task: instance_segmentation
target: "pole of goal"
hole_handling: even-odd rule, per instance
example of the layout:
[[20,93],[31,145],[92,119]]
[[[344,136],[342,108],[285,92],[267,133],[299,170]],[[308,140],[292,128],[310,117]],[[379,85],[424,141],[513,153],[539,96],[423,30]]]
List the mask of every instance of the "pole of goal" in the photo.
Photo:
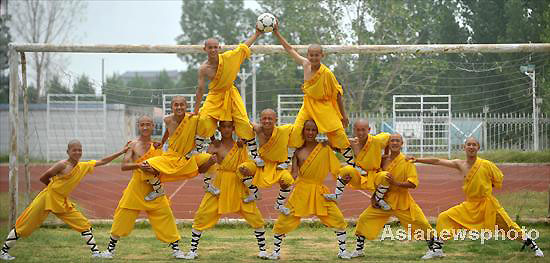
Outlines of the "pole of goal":
[[28,99],[29,101],[28,92],[27,79],[26,60],[25,53],[20,51],[21,63],[21,69],[23,96],[24,97],[23,102],[23,128],[24,138],[23,142],[24,146],[24,174],[25,194],[25,198],[24,202],[26,206],[31,203],[31,193],[30,170],[29,142],[29,130],[28,126],[29,114],[29,106]]
[[19,85],[18,72],[18,55],[14,47],[10,43],[9,48],[9,60],[10,76],[9,83],[10,93],[9,120],[10,134],[11,142],[10,140],[11,150],[9,157],[9,194],[10,200],[8,221],[8,232],[15,224],[17,214],[18,194],[18,122],[18,94],[19,90],[18,83]]

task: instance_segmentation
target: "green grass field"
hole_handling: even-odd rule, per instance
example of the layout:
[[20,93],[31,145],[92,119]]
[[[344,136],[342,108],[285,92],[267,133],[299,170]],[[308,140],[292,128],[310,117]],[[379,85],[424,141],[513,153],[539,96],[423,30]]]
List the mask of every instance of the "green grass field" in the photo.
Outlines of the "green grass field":
[[[58,227],[49,225],[41,228],[28,238],[20,239],[10,253],[18,258],[16,262],[77,262],[108,261],[91,259],[89,251],[78,233],[66,227]],[[204,233],[199,246],[200,262],[257,262],[257,245],[251,229],[242,223],[235,225],[219,225],[215,228]],[[303,223],[299,229],[289,234],[283,243],[281,262],[303,262],[320,261],[329,262],[336,261],[337,245],[333,232],[317,223]],[[449,241],[444,248],[447,257],[442,262],[483,261],[548,262],[542,259],[535,258],[530,251],[520,252],[521,243],[514,241],[489,240],[482,246],[479,241],[470,240],[468,241]],[[520,218],[518,224],[540,231],[540,238],[536,241],[542,249],[550,255],[550,223],[523,224],[522,219],[544,219],[547,215],[547,192],[529,192],[525,191],[496,195],[513,219]],[[167,245],[157,241],[148,223],[138,223],[133,233],[118,243],[116,258],[110,262],[165,262],[176,261],[171,256],[171,251]],[[366,257],[350,261],[358,262],[417,261],[425,252],[426,246],[424,241],[385,241],[368,241],[365,247]],[[101,250],[105,249],[108,241],[110,225],[95,225],[94,235]],[[181,224],[179,228],[182,239],[180,246],[183,251],[189,250],[190,224]],[[0,211],[0,239],[2,243],[7,233],[7,206],[2,205]],[[354,249],[355,244],[354,229],[351,225],[348,229],[348,249]],[[270,225],[266,226],[268,251],[271,251],[273,239]],[[8,195],[3,192],[0,196],[1,203],[6,204]],[[51,214],[47,222],[59,221]],[[399,226],[393,225],[394,230]]]
[[[89,251],[78,233],[65,227],[43,227],[34,233],[31,237],[19,240],[17,244],[9,253],[17,257],[16,262],[77,262],[108,261],[104,260],[91,259]],[[257,245],[251,229],[244,225],[221,225],[204,233],[200,242],[198,262],[257,262]],[[288,235],[283,242],[281,262],[305,262],[320,261],[327,262],[340,261],[336,258],[337,246],[334,233],[329,229],[314,223],[307,223]],[[482,246],[479,241],[449,241],[445,245],[446,258],[436,262],[489,261],[536,262],[547,262],[547,260],[535,258],[530,251],[519,252],[521,243],[509,240],[488,241]],[[164,244],[157,240],[149,226],[143,223],[138,225],[130,236],[122,239],[118,242],[116,258],[108,262],[167,262],[176,261],[171,256],[171,250]],[[350,261],[393,262],[417,261],[426,251],[425,241],[385,241],[367,241],[365,247],[366,257]],[[550,254],[550,226],[546,224],[527,225],[527,227],[537,229],[541,236],[537,241],[542,250]],[[95,227],[95,237],[101,250],[106,248],[110,227],[104,225]],[[179,229],[182,236],[181,249],[187,251],[189,247],[190,225],[181,225]],[[348,249],[354,249],[355,241],[353,234],[353,226],[348,228]],[[272,248],[272,234],[269,227],[267,233],[268,251]],[[0,235],[4,236],[8,233],[3,226]]]

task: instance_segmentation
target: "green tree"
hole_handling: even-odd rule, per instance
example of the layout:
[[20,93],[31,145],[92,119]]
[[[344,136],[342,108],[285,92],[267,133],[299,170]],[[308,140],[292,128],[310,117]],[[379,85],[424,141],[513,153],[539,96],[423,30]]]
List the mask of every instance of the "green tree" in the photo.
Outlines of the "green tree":
[[7,69],[9,68],[8,59],[8,45],[11,41],[11,37],[7,23],[10,17],[7,16],[0,16],[0,103],[9,103],[9,75]]
[[[252,10],[244,7],[244,0],[208,0],[203,1],[189,0],[182,0],[182,14],[180,24],[183,33],[176,38],[178,44],[189,44],[202,45],[205,40],[212,37],[218,38],[221,44],[237,44],[246,39],[254,33],[254,22],[256,17]],[[198,63],[203,62],[205,55],[183,55],[179,57],[192,67],[196,67]]]
[[124,81],[117,73],[107,77],[102,88],[102,92],[106,97],[107,103],[122,104],[126,104],[130,103],[130,90],[126,85]]
[[87,75],[83,74],[78,77],[77,81],[73,86],[73,93],[76,94],[95,94],[95,91],[92,83],[88,77]]
[[142,77],[136,75],[125,84],[128,88],[128,95],[130,98],[130,102],[135,105],[160,105],[162,100],[157,97],[159,96],[153,96],[154,92],[152,90],[150,83]]
[[66,87],[63,83],[62,84],[58,75],[54,75],[48,82],[47,80],[46,86],[48,94],[70,94],[71,92],[68,87]]

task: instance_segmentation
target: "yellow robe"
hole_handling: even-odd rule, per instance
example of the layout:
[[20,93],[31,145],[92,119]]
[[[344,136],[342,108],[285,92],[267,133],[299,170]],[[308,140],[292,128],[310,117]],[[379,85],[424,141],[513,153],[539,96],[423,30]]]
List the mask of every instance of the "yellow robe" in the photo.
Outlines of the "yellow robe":
[[96,162],[95,160],[85,162],[79,162],[69,173],[62,175],[57,175],[51,178],[47,187],[40,192],[22,214],[17,219],[15,227],[18,234],[22,237],[28,236],[41,225],[51,211],[55,215],[69,225],[70,227],[79,232],[89,230],[91,226],[87,219],[75,208],[75,204],[69,200],[68,196],[73,191],[83,178],[84,176],[93,172]]
[[503,175],[500,169],[493,163],[487,160],[478,158],[464,179],[463,190],[466,196],[466,201],[443,212],[438,216],[437,225],[437,230],[440,235],[442,230],[447,230],[465,228],[471,230],[482,230],[480,229],[494,230],[498,216],[503,225],[498,225],[505,229],[515,229],[522,233],[519,227],[509,216],[492,193],[493,187],[502,188]]
[[355,159],[356,163],[363,169],[368,172],[368,176],[360,176],[357,171],[350,182],[351,187],[355,189],[366,189],[374,192],[376,178],[380,177],[383,178],[386,173],[381,171],[381,162],[382,152],[389,143],[390,135],[389,133],[381,133],[374,136],[369,134],[367,141],[361,150],[357,155]]
[[208,86],[209,91],[205,101],[200,110],[200,120],[197,131],[198,135],[205,138],[210,137],[214,134],[217,127],[217,121],[233,121],[235,125],[235,131],[238,137],[246,139],[250,139],[254,138],[253,128],[249,121],[244,103],[237,89],[233,84],[240,69],[240,66],[245,59],[249,58],[251,53],[249,47],[244,44],[240,44],[236,49],[225,52],[219,55],[219,62],[216,74]]
[[[145,201],[144,197],[153,190],[151,185],[141,179],[144,173],[141,169],[134,169],[132,177],[114,213],[111,231],[111,235],[122,237],[127,236],[132,232],[135,222],[141,211],[145,211],[148,217],[150,223],[158,239],[166,243],[170,243],[180,239],[176,223],[168,198],[164,195],[151,201]],[[148,151],[135,162],[139,163],[152,157],[161,155],[163,151],[155,149],[152,144]]]
[[329,172],[336,178],[341,166],[339,161],[330,147],[319,143],[310,154],[299,169],[299,176],[296,180],[293,190],[287,202],[287,206],[291,211],[291,215],[280,214],[274,226],[274,233],[279,234],[285,234],[293,230],[298,226],[301,217],[317,216],[326,226],[338,229],[345,229],[347,225],[341,212],[335,202],[327,201],[322,194],[329,194],[329,188],[323,184]]
[[329,146],[323,146],[320,142],[310,154],[299,169],[299,175],[296,180],[294,188],[289,198],[287,207],[294,210],[294,216],[307,217],[312,215],[323,216],[327,216],[327,206],[334,203],[325,199],[322,195],[330,193],[329,189],[324,185],[324,181],[330,172],[335,178],[338,173],[341,166],[339,161],[333,151]]
[[[389,212],[369,206],[360,216],[357,222],[356,233],[365,237],[370,240],[375,239],[386,223],[390,216],[394,216],[398,218],[402,226],[407,230],[409,223],[413,234],[416,229],[421,229],[427,234],[431,227],[422,211],[410,194],[407,188],[395,186],[391,186],[389,190],[385,195],[384,200],[393,208]],[[404,155],[400,154],[384,169],[391,174],[396,182],[409,182],[417,186],[419,182],[415,165],[407,161]]]
[[[286,161],[288,157],[288,143],[291,131],[292,131],[292,125],[285,125],[281,126],[278,126],[274,129],[271,137],[266,143],[260,146],[259,153],[260,157],[265,161],[265,167],[257,167],[253,161],[249,161],[240,165],[254,174],[253,184],[261,188],[268,188],[277,183],[282,182],[286,185],[293,185],[294,180],[288,170],[277,170],[276,168],[278,164]],[[237,170],[238,175],[242,179],[243,175]]]
[[309,119],[313,119],[317,125],[319,133],[327,133],[329,141],[334,147],[341,149],[349,147],[349,142],[346,135],[341,121],[342,117],[337,101],[338,94],[343,95],[343,89],[336,79],[333,73],[322,63],[320,68],[311,78],[303,84],[302,89],[305,95],[303,100],[303,104],[297,116],[294,124],[295,128],[291,136],[290,146],[294,148],[300,147],[304,142],[302,131],[305,121]]
[[46,201],[46,210],[56,213],[68,212],[74,205],[68,198],[69,195],[86,175],[92,173],[95,168],[96,160],[85,162],[80,162],[67,174],[54,176],[50,181],[46,189],[42,190],[47,192]]
[[[132,173],[133,175],[126,189],[124,190],[123,195],[119,202],[118,207],[123,208],[143,211],[154,210],[170,205],[166,195],[157,198],[151,201],[145,201],[144,197],[148,194],[153,191],[152,185],[147,182],[142,180],[142,177],[145,173],[141,169],[135,169]],[[162,150],[156,150],[152,144],[148,151],[135,162],[140,163],[145,160],[162,154]]]
[[[191,151],[194,146],[194,137],[198,122],[198,116],[194,116],[186,115],[174,132],[168,139],[168,150],[160,156],[153,157],[146,160],[154,169],[160,172],[160,180],[163,182],[167,182],[190,179],[198,175],[198,167],[208,159],[210,155],[208,154],[203,154],[193,155],[190,159],[186,159],[185,155]],[[143,180],[151,179],[152,175],[148,174],[144,174],[142,177]]]
[[212,184],[220,190],[219,196],[215,196],[208,192],[204,196],[198,209],[195,214],[193,228],[201,231],[214,226],[217,222],[222,214],[233,213],[239,213],[252,227],[257,228],[263,226],[264,222],[261,213],[257,207],[256,202],[244,203],[243,199],[248,196],[248,189],[241,181],[236,172],[238,166],[249,159],[247,151],[245,147],[238,147],[236,142],[223,160],[216,168],[216,176]]

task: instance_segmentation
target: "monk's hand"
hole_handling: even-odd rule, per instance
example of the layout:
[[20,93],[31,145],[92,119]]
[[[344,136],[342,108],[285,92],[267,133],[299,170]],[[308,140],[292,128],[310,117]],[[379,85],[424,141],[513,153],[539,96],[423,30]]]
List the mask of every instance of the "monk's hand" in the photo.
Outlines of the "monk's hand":
[[213,154],[212,153],[209,159],[209,163],[212,165],[218,162],[218,157],[216,153]]
[[244,139],[239,139],[237,142],[237,146],[240,148],[244,146],[246,144],[246,140]]
[[279,27],[278,29],[279,22],[278,18],[274,19],[276,20],[274,26],[273,31],[274,33],[278,33]]
[[141,170],[142,170],[147,173],[155,174],[158,172],[152,168],[147,162],[141,162],[139,166]]
[[162,143],[157,141],[154,141],[153,144],[154,148],[157,149],[161,148],[162,147]]
[[125,153],[130,149],[130,145],[132,141],[128,141],[121,150],[120,152],[123,153]]
[[397,185],[397,184],[393,177],[391,173],[389,173],[385,176],[387,180],[390,185]]
[[349,124],[349,120],[347,116],[343,116],[342,121],[341,119],[344,128],[347,128]]
[[259,36],[264,33],[263,31],[258,28],[258,26],[256,26],[256,30],[255,34],[258,36]]

